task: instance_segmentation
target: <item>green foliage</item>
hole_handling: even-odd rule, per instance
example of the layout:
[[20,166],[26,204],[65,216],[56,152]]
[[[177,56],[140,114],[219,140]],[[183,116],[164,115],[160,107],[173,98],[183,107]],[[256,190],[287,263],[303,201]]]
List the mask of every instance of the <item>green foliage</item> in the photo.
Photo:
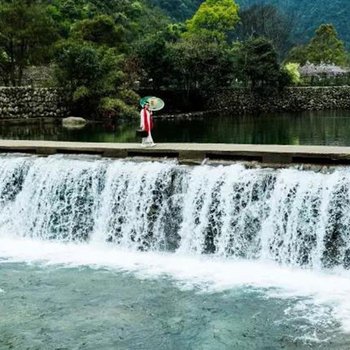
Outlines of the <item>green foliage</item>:
[[307,62],[318,64],[323,63],[334,64],[340,66],[346,66],[348,58],[346,50],[342,41],[338,39],[336,30],[333,25],[327,24],[322,24],[316,31],[315,36],[311,40],[309,44],[303,46],[299,46],[292,49],[287,58],[287,62],[297,62],[303,65]]
[[301,76],[299,70],[300,64],[296,63],[287,63],[283,68],[284,70],[288,75],[292,84],[297,85],[301,83]]
[[[57,67],[56,74],[57,79],[60,85],[66,88],[72,100],[72,108],[79,114],[83,114],[102,111],[105,115],[109,105],[114,113],[121,112],[112,116],[125,117],[127,112],[131,112],[129,116],[133,116],[132,109],[135,113],[136,99],[135,95],[127,90],[127,81],[122,69],[124,61],[124,57],[118,53],[116,49],[103,46],[95,46],[87,42],[65,41],[58,45],[57,49],[56,62]],[[111,102],[108,105],[106,101],[112,101],[116,98],[120,98],[124,100],[123,104],[118,101],[118,107],[111,107]],[[126,108],[128,102],[134,103],[134,107]]]
[[112,17],[105,15],[99,15],[91,19],[86,19],[79,22],[73,27],[72,33],[73,37],[92,42],[96,44],[107,45],[111,47],[120,46],[123,41],[125,41],[125,30],[121,25],[116,25]]
[[90,97],[90,92],[88,88],[84,86],[79,86],[73,93],[73,101],[76,102],[86,99]]
[[350,12],[350,1],[346,0],[262,0],[236,0],[241,7],[245,9],[253,5],[263,3],[266,5],[273,5],[286,14],[289,18],[294,19],[294,25],[291,29],[291,41],[297,44],[303,44],[311,39],[316,29],[323,23],[331,23],[336,27],[339,32],[341,39],[345,41],[349,48],[350,42],[350,33],[348,23],[348,15]]
[[276,92],[280,89],[289,84],[290,82],[288,75],[284,71],[280,69],[277,58],[277,54],[270,41],[265,38],[261,37],[259,38],[253,38],[246,41],[239,45],[238,57],[236,69],[242,80],[246,81],[252,90],[253,91],[260,94],[265,95]]
[[162,9],[165,13],[173,19],[179,21],[183,21],[191,17],[195,12],[203,1],[204,0],[170,0],[172,1],[166,0],[149,0],[151,4],[155,5]]
[[316,30],[316,34],[309,44],[307,49],[308,57],[308,61],[314,63],[332,63],[341,66],[345,65],[347,60],[347,56],[344,45],[342,41],[338,39],[336,30],[333,25],[329,24],[323,24]]
[[191,19],[186,22],[188,34],[202,34],[207,36],[209,35],[220,40],[224,39],[226,34],[233,29],[239,19],[238,14],[238,7],[233,0],[205,0],[200,6],[198,10]]
[[57,70],[56,75],[58,82],[62,85],[68,86],[72,95],[74,94],[77,89],[83,86],[88,87],[92,85],[103,76],[98,51],[91,46],[86,44],[72,41],[68,42],[62,42],[57,46],[56,60]]
[[234,37],[244,41],[253,36],[264,36],[272,42],[278,53],[279,57],[283,58],[289,50],[291,46],[291,32],[294,26],[293,19],[284,13],[276,7],[272,5],[261,4],[257,4],[248,8],[244,8],[239,12],[240,20],[239,24],[234,32]]
[[232,63],[229,56],[227,47],[224,44],[213,41],[211,37],[203,34],[196,34],[198,35],[186,36],[177,42],[167,45],[167,51],[170,64],[172,67],[173,77],[177,84],[187,91],[198,90],[204,92],[210,91],[223,86],[227,86],[232,74]]
[[145,37],[135,44],[134,50],[138,57],[145,73],[144,78],[144,82],[151,78],[153,88],[157,89],[165,85],[169,82],[169,75],[171,74],[171,70],[167,46],[167,43],[176,42],[179,38],[178,28],[174,28],[173,26],[169,26],[167,30],[151,35]]
[[50,47],[52,43],[56,38],[55,26],[48,14],[45,6],[38,0],[25,1],[21,0],[6,1],[0,0],[0,50],[2,57],[0,65],[3,82],[7,85],[20,85],[22,81],[24,67],[45,62],[50,58]]
[[[258,30],[254,30],[256,35],[268,37],[274,44],[279,53],[283,54],[290,48],[292,43],[300,45],[310,40],[314,33],[317,27],[323,23],[332,23],[338,30],[341,39],[345,41],[347,47],[350,47],[350,32],[348,29],[348,13],[350,13],[350,1],[346,0],[241,0],[234,0],[241,8],[239,15],[242,20],[242,25],[248,24],[246,32],[252,27],[255,27],[255,23],[259,22],[268,27],[275,19],[278,27],[264,28],[258,28]],[[196,11],[203,0],[148,0],[153,4],[165,11],[169,16],[176,20],[183,21],[191,17]],[[271,5],[277,9],[280,16],[279,18],[266,17],[266,11],[264,16],[256,17],[255,18],[256,11],[250,11],[255,4],[259,7]],[[289,44],[285,43],[281,49],[279,44],[275,40],[280,41],[275,37],[275,33],[280,30],[283,32],[283,28],[278,24],[285,21],[289,22],[286,29],[290,31]],[[251,14],[254,17],[252,23],[247,19]],[[239,37],[244,40],[248,39],[239,33]],[[249,22],[253,26],[249,28]],[[288,33],[286,31],[281,38]],[[272,31],[272,35],[268,32]]]
[[92,21],[84,24],[89,27],[93,26],[95,31],[97,26],[101,26],[102,33],[109,24],[101,18],[95,23],[96,17],[105,16],[112,18],[113,22],[116,27],[117,32],[122,31],[125,36],[127,41],[132,41],[147,33],[159,30],[166,25],[168,21],[161,11],[150,7],[145,0],[136,1],[134,0],[52,0],[50,7],[50,12],[55,21],[59,24],[61,35],[66,38],[70,37],[70,32],[77,22],[87,20]]
[[132,90],[127,88],[123,88],[118,91],[119,98],[120,97],[126,104],[131,105],[138,105],[140,97],[139,95]]
[[101,115],[105,117],[122,119],[137,118],[138,114],[137,110],[124,102],[122,99],[109,97],[104,97],[106,98],[102,98],[99,104],[98,109]]
[[296,62],[300,64],[301,65],[305,65],[308,60],[308,49],[307,45],[301,45],[299,46],[293,47],[288,54],[286,60],[284,61],[289,62]]

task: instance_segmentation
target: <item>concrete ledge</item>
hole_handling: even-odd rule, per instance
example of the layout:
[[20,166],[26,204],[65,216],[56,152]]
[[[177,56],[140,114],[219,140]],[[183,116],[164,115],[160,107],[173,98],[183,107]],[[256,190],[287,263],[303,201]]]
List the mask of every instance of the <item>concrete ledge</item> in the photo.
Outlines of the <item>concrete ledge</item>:
[[305,146],[263,145],[211,144],[198,144],[174,143],[160,144],[151,148],[143,148],[140,144],[128,143],[91,143],[69,142],[34,141],[0,140],[0,153],[9,153],[16,152],[43,155],[50,155],[58,153],[63,154],[82,154],[99,155],[103,157],[118,158],[136,157],[151,158],[177,158],[180,163],[192,163],[197,164],[206,159],[213,160],[236,161],[248,161],[272,164],[309,164],[332,165],[350,165],[350,147]]

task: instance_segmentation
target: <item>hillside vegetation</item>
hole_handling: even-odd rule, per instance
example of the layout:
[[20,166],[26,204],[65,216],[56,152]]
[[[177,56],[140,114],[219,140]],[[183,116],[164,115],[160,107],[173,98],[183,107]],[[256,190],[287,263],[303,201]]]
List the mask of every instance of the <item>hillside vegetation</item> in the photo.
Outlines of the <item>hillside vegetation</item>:
[[[241,6],[233,0],[206,0],[200,4],[198,0],[171,0],[172,6],[160,0],[54,0],[48,2],[41,0],[0,0],[0,82],[7,86],[16,86],[25,84],[23,76],[29,66],[43,66],[52,68],[51,78],[44,83],[48,86],[61,87],[67,94],[71,111],[77,115],[86,115],[111,121],[138,116],[137,110],[139,97],[135,92],[143,88],[159,91],[166,90],[181,91],[188,105],[199,97],[204,101],[218,89],[230,87],[246,87],[259,94],[266,95],[277,93],[287,85],[300,83],[294,76],[299,64],[311,63],[317,65],[326,63],[344,67],[349,67],[349,56],[333,25],[324,23],[316,29],[311,25],[304,28],[299,24],[320,11],[319,7],[310,7],[310,3],[302,0],[302,6],[296,7],[295,1],[283,2],[284,10],[271,4],[262,4],[255,0],[241,0]],[[292,37],[293,28],[297,28],[306,44],[299,45]],[[268,0],[278,5],[282,0]],[[310,31],[310,39],[305,35],[305,31]],[[171,18],[166,16],[165,11],[171,12]],[[293,65],[285,66],[286,61]],[[295,39],[299,37],[294,30]],[[332,5],[321,1],[326,6]],[[309,8],[310,12],[303,10]]]
[[346,0],[273,0],[238,0],[242,7],[246,7],[255,4],[273,4],[288,14],[294,21],[293,38],[295,43],[301,43],[306,41],[312,37],[316,28],[323,23],[332,23],[336,28],[339,34],[340,38],[350,45],[350,33],[348,29],[348,15],[350,11],[350,1]]
[[[350,44],[350,32],[348,29],[348,15],[350,12],[350,1],[348,0],[256,0],[236,0],[242,10],[255,4],[266,5],[270,4],[274,5],[279,9],[287,14],[294,22],[292,33],[292,41],[297,44],[306,42],[312,37],[316,29],[323,23],[331,23],[336,27],[341,39],[345,41],[348,47]],[[160,7],[172,18],[181,21],[192,16],[202,1],[198,0],[148,0],[153,4]]]

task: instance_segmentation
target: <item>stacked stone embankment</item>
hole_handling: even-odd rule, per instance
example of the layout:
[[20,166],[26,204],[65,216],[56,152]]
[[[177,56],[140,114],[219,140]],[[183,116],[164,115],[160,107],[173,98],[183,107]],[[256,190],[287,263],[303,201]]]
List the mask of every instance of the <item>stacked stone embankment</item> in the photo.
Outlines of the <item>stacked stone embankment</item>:
[[209,102],[220,110],[233,110],[239,113],[270,112],[296,112],[318,110],[343,109],[350,109],[350,86],[338,86],[336,87],[299,87],[287,88],[280,93],[272,96],[263,97],[252,93],[246,89],[229,89],[221,91]]
[[[246,89],[228,89],[220,91],[208,101],[206,106],[203,106],[206,111],[197,113],[187,113],[181,115],[187,117],[203,117],[209,112],[214,110],[218,113],[226,111],[233,111],[238,114],[262,112],[296,112],[318,110],[341,109],[350,109],[350,86],[342,86],[340,87],[299,87],[287,88],[282,92],[276,95],[265,97],[259,96]],[[0,121],[5,120],[14,120],[23,121],[43,118],[56,119],[66,118],[69,114],[67,101],[63,90],[52,88],[14,87],[0,87]],[[179,117],[179,115],[167,115],[167,117]]]
[[51,88],[16,87],[0,87],[0,120],[4,120],[8,119],[15,120],[20,120],[42,118],[63,118],[67,116],[68,112],[66,101],[62,90]]

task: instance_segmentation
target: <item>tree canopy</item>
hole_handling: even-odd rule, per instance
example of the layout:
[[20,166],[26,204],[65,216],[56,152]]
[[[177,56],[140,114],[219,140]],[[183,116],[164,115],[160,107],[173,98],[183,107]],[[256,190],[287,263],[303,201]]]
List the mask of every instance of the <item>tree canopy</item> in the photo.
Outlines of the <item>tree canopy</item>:
[[295,23],[294,19],[287,15],[276,7],[277,6],[262,4],[257,4],[247,8],[242,8],[239,13],[240,21],[235,30],[233,36],[241,40],[246,40],[253,36],[262,36],[271,40],[279,55],[279,57],[284,57],[289,50],[292,44],[291,35]]
[[268,39],[261,37],[257,38],[251,38],[241,44],[240,45],[238,53],[238,62],[237,66],[239,74],[243,75],[242,80],[247,79],[252,90],[261,94],[268,94],[283,87],[286,78],[288,81],[288,76],[281,70],[278,63],[277,54],[272,44]]
[[1,55],[0,66],[2,77],[4,83],[14,85],[21,84],[24,68],[31,64],[39,64],[48,60],[50,52],[50,47],[52,43],[57,37],[55,24],[48,14],[45,7],[41,5],[40,1],[32,0],[28,1],[16,0],[11,1],[0,1],[0,53]]
[[164,11],[171,18],[176,21],[183,21],[191,17],[196,11],[200,5],[204,0],[170,0],[172,1],[166,0],[150,0],[150,3],[158,7]]
[[350,33],[348,29],[348,14],[350,11],[350,2],[347,0],[285,0],[236,0],[243,8],[247,8],[255,4],[261,4],[262,2],[266,5],[273,5],[290,17],[295,20],[295,24],[292,29],[291,38],[295,44],[303,44],[312,38],[315,30],[323,23],[331,23],[336,27],[339,32],[340,37],[349,47],[350,43]]
[[303,64],[307,62],[318,64],[323,63],[333,64],[343,66],[347,64],[347,53],[343,42],[339,39],[336,31],[333,25],[329,24],[322,24],[316,31],[314,36],[307,45],[299,46],[292,49],[286,61],[295,62]]
[[[348,48],[350,45],[350,33],[348,29],[348,14],[350,11],[350,2],[346,0],[252,0],[235,0],[240,7],[241,11],[245,11],[255,5],[260,6],[267,6],[271,5],[278,9],[278,11],[294,21],[295,25],[291,28],[290,33],[291,43],[298,44],[303,44],[311,39],[316,28],[323,23],[332,23],[338,30],[340,37],[345,43]],[[196,11],[203,0],[150,0],[152,4],[156,5],[160,8],[174,20],[182,21],[186,19],[191,18]]]
[[210,35],[219,39],[223,39],[229,31],[233,30],[236,24],[239,20],[237,4],[232,0],[207,0],[202,3],[197,11],[191,19],[187,21],[186,25],[187,27],[187,31],[192,34],[201,34]]

